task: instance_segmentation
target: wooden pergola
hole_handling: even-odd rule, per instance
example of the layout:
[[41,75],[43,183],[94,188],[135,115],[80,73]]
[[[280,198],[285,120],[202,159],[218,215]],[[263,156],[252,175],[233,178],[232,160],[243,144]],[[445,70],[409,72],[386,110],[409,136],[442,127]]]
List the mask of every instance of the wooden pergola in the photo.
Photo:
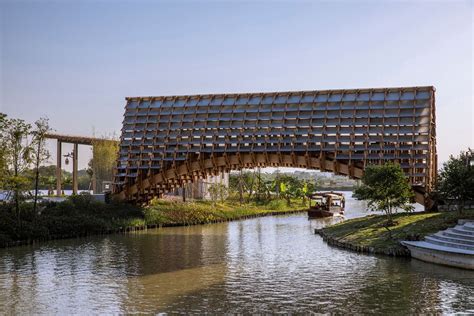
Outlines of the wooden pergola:
[[[47,139],[57,139],[57,149],[56,180],[56,193],[59,197],[61,195],[62,181],[62,143],[68,143],[73,144],[73,150],[71,155],[73,166],[73,178],[72,180],[73,194],[77,194],[78,190],[78,145],[84,145],[93,146],[94,142],[105,141],[114,142],[118,142],[114,140],[92,137],[80,136],[66,135],[60,134],[50,133],[46,135]],[[95,192],[95,188],[92,190]]]

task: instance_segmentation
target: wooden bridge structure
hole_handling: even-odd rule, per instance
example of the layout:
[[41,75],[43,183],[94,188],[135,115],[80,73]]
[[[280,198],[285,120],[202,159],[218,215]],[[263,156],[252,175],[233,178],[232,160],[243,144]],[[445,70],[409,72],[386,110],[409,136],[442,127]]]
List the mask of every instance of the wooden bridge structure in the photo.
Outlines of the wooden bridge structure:
[[294,167],[328,171],[358,179],[362,177],[365,167],[370,164],[382,164],[389,161],[400,164],[416,194],[416,201],[429,207],[428,195],[435,185],[437,170],[435,98],[435,90],[433,86],[415,87],[260,93],[214,94],[199,95],[127,97],[114,185],[114,191],[120,198],[137,203],[145,203],[154,197],[207,176],[244,168],[267,167]]

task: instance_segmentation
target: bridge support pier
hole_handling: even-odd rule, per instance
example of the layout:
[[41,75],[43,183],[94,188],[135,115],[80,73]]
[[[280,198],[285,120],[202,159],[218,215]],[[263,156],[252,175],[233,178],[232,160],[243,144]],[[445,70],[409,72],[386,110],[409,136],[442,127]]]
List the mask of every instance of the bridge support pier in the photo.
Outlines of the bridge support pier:
[[424,206],[424,210],[429,212],[431,211],[435,211],[437,210],[437,206],[435,202],[426,193],[418,191],[419,190],[414,189],[415,195],[415,201],[420,204]]

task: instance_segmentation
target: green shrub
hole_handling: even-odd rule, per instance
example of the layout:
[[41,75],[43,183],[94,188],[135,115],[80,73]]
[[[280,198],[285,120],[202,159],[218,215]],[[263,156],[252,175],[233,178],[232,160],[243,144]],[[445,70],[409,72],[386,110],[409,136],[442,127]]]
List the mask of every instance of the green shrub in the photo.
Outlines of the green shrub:
[[287,205],[285,201],[284,200],[276,199],[278,200],[273,200],[268,203],[267,205],[268,209],[273,210],[279,211],[284,210],[287,208]]
[[149,225],[183,225],[202,224],[225,220],[241,218],[245,216],[275,211],[283,211],[289,208],[283,200],[273,200],[267,204],[259,205],[252,203],[237,206],[235,202],[215,203],[208,201],[198,201],[182,203],[155,199],[150,202],[149,206],[143,208],[123,203],[116,202],[108,204],[95,201],[90,195],[73,196],[62,202],[55,202],[41,203],[40,212],[34,214],[31,204],[23,203],[22,208],[22,220],[19,224],[12,206],[7,204],[0,204],[0,247],[13,241],[47,240],[48,239],[74,237],[102,233],[121,228]]
[[168,220],[164,214],[160,210],[153,208],[147,207],[149,208],[145,208],[144,213],[144,219],[147,224],[152,225],[159,225],[168,222]]

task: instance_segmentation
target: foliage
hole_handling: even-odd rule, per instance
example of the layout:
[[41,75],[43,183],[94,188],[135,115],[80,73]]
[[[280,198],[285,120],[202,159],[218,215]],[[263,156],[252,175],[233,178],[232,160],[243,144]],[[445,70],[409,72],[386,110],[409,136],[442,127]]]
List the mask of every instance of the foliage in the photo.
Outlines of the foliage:
[[102,233],[122,227],[127,226],[143,226],[145,223],[143,219],[143,214],[141,209],[137,207],[125,204],[106,204],[94,201],[90,195],[78,195],[69,197],[65,202],[55,203],[51,202],[40,204],[41,212],[35,217],[33,213],[33,205],[30,203],[24,203],[22,210],[24,214],[20,224],[15,219],[15,215],[14,208],[9,204],[0,204],[0,246],[16,241],[35,240],[44,240],[60,238],[76,237]]
[[2,188],[13,194],[13,200],[17,217],[17,221],[21,224],[20,211],[20,205],[25,198],[25,194],[29,184],[29,179],[23,174],[32,163],[33,159],[33,149],[30,137],[31,133],[31,125],[20,119],[9,119],[5,116],[2,116],[3,132],[1,135],[3,148],[3,158],[5,166],[2,184]]
[[97,189],[98,187],[99,191],[104,181],[113,181],[113,170],[116,163],[116,159],[118,151],[118,143],[113,141],[105,140],[98,140],[93,142],[93,147],[92,172],[95,177]]
[[315,187],[314,183],[306,181],[303,181],[302,185],[298,188],[297,196],[303,199],[302,200],[303,206],[304,204],[305,206],[307,197],[315,191]]
[[392,163],[388,163],[384,165],[368,165],[362,178],[362,185],[355,190],[356,194],[359,199],[368,200],[368,206],[370,210],[374,211],[383,210],[387,217],[387,224],[392,226],[392,214],[399,208],[408,211],[413,210],[413,206],[409,203],[414,198],[414,194],[400,166]]
[[229,179],[229,194],[236,192],[242,193],[242,195],[247,195],[247,204],[253,201],[261,203],[266,203],[271,199],[275,186],[275,182],[267,175],[262,173],[257,169],[251,172],[249,171],[239,173],[238,175],[234,174],[230,174]]
[[[56,165],[49,165],[47,166],[39,166],[39,189],[43,190],[54,191],[56,184]],[[87,169],[78,170],[78,188],[81,190],[85,190],[89,189],[90,185],[90,177],[87,173]],[[63,169],[61,171],[63,182],[62,180],[63,189],[68,190],[72,189],[72,173]],[[34,167],[26,170],[23,174],[26,178],[30,179],[34,179],[36,171]],[[34,190],[34,184],[30,182],[29,190]],[[64,183],[64,179],[66,179],[66,183]]]
[[[279,189],[278,195],[286,200],[288,205],[291,205],[291,198],[303,198],[303,189],[305,181],[302,181],[297,178],[293,176],[285,175],[281,175],[275,180],[276,184]],[[307,185],[305,190],[309,190],[308,189]]]
[[50,156],[49,152],[46,148],[45,144],[46,140],[46,135],[51,129],[47,118],[41,118],[35,122],[35,127],[32,133],[33,137],[32,142],[33,153],[32,156],[35,166],[35,174],[34,181],[35,185],[34,190],[34,211],[36,214],[39,185],[40,179],[39,167],[42,163],[48,160]]
[[106,204],[94,201],[90,195],[84,194],[68,197],[66,201],[57,203],[51,202],[44,202],[40,204],[38,216],[33,216],[33,203],[24,203],[23,208],[24,215],[20,224],[17,222],[13,205],[9,204],[0,204],[0,247],[19,241],[34,241],[84,236],[105,233],[128,227],[142,227],[146,225],[182,225],[203,224],[236,219],[255,215],[289,211],[295,209],[288,207],[282,200],[275,200],[263,205],[252,203],[236,207],[233,203],[223,202],[213,203],[209,201],[183,202],[176,202],[153,199],[147,207],[142,208],[122,203]]
[[6,137],[2,136],[6,134],[7,124],[8,120],[6,114],[2,113],[0,113],[0,188],[4,188],[4,182],[6,177],[7,171],[7,162],[6,141]]
[[455,200],[462,210],[465,201],[474,201],[474,166],[470,166],[470,159],[474,157],[474,152],[469,148],[466,152],[462,151],[458,157],[450,156],[449,160],[443,164],[443,166],[439,173],[438,186],[437,188],[439,196],[443,199],[448,200]]
[[[356,180],[351,180],[343,176],[333,176],[329,177],[324,173],[318,173],[306,171],[298,171],[290,173],[281,173],[278,169],[271,173],[259,173],[257,169],[250,171],[242,170],[241,174],[236,172],[230,174],[229,179],[229,187],[232,193],[240,193],[240,187],[239,182],[242,178],[244,192],[247,198],[252,190],[253,192],[250,199],[254,198],[254,194],[258,195],[258,191],[259,178],[261,178],[261,185],[265,184],[270,190],[271,195],[279,193],[279,184],[281,179],[292,178],[301,183],[306,182],[313,187],[311,191],[315,191],[316,187],[320,190],[352,190],[357,184]],[[262,199],[266,199],[266,193],[265,188],[261,187],[260,193]]]
[[210,195],[211,199],[214,203],[219,199],[222,203],[227,198],[228,194],[228,190],[226,185],[219,183],[213,183],[208,186],[208,191]]
[[279,183],[279,195],[286,199],[287,203],[287,205],[290,205],[291,203],[290,201],[291,195],[289,187],[287,187],[291,184],[288,184],[282,181],[282,182]]
[[293,210],[293,208],[286,206],[284,202],[280,200],[274,200],[265,205],[252,203],[236,207],[232,204],[226,202],[222,203],[215,203],[207,201],[181,202],[166,201],[157,199],[153,199],[150,203],[144,210],[145,222],[149,225],[182,225],[203,224],[226,220],[236,219],[248,216]]
[[278,200],[273,200],[268,203],[268,207],[270,210],[274,210],[278,211],[279,210],[283,210],[287,209],[287,205],[284,201],[277,199]]
[[256,203],[265,204],[270,202],[276,198],[287,200],[288,207],[291,204],[292,199],[301,199],[303,204],[306,204],[306,200],[309,194],[313,193],[316,188],[315,182],[310,180],[300,178],[296,176],[288,174],[282,174],[278,172],[271,174],[263,174],[257,171],[255,172],[243,172],[239,175],[231,174],[229,178],[229,185],[230,195],[233,196],[233,193],[240,190],[240,185],[242,184],[246,191],[247,203],[255,202]]

